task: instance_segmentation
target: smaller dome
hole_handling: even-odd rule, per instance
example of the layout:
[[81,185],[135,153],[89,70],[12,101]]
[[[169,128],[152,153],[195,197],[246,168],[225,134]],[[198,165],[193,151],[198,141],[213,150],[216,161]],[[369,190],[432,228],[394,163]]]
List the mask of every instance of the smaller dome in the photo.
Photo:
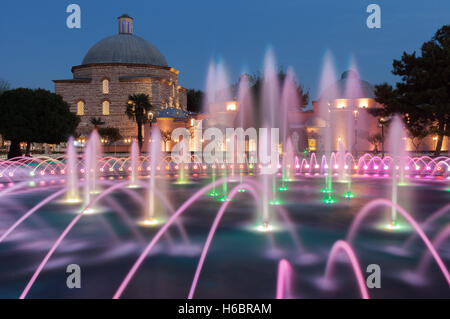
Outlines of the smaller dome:
[[344,72],[343,72],[341,76],[341,79],[354,78],[359,79],[359,75],[356,71],[352,70],[348,70]]
[[348,70],[343,72],[340,79],[332,84],[332,85],[323,91],[321,95],[321,98],[327,97],[335,99],[347,98],[346,93],[347,85],[350,84],[353,88],[354,86],[355,94],[359,95],[351,98],[375,98],[374,87],[368,82],[360,79],[358,72],[352,70]]

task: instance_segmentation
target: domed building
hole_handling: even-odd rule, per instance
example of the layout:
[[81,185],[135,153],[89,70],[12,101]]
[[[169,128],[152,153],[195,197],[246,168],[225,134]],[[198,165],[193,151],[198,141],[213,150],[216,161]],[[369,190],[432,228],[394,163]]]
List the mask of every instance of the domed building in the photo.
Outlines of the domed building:
[[[156,110],[171,108],[186,110],[187,105],[186,90],[178,84],[178,77],[179,71],[170,67],[162,53],[148,41],[133,34],[134,29],[133,18],[127,15],[123,15],[118,18],[118,34],[102,39],[89,50],[80,65],[72,67],[73,79],[63,80],[54,80],[55,86],[55,93],[61,95],[65,101],[69,103],[72,111],[82,118],[77,131],[83,135],[89,134],[93,127],[89,120],[93,117],[99,117],[105,122],[105,126],[118,128],[123,138],[128,141],[137,136],[137,125],[125,115],[125,107],[128,102],[129,95],[145,93],[150,96],[150,102]],[[149,117],[153,116],[152,112]]]

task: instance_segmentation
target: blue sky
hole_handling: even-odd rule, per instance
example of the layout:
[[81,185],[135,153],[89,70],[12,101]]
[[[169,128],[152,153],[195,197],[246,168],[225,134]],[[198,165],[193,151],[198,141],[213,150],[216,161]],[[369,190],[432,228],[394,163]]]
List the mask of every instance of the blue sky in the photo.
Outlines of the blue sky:
[[[392,59],[400,57],[403,51],[418,50],[423,42],[429,40],[438,28],[450,22],[450,0],[440,0],[285,0],[173,0],[169,1],[61,0],[19,1],[1,1],[0,37],[1,41],[0,60],[0,78],[7,80],[15,87],[40,87],[53,90],[52,80],[71,78],[71,66],[80,64],[85,54],[91,46],[104,37],[117,33],[116,18],[123,13],[127,13],[135,18],[135,33],[156,45],[165,56],[170,66],[180,69],[180,84],[188,88],[204,88],[207,67],[210,60],[223,60],[231,77],[236,78],[244,70],[250,73],[260,70],[267,47],[272,46],[279,65],[285,67],[292,66],[303,85],[316,97],[323,57],[327,49],[334,55],[337,73],[343,73],[354,57],[362,77],[372,83],[388,82],[393,83],[396,79],[391,73]],[[80,4],[82,11],[82,28],[78,30],[66,28],[66,7],[71,3]],[[366,25],[366,8],[371,2],[381,6],[382,29],[368,29]]]

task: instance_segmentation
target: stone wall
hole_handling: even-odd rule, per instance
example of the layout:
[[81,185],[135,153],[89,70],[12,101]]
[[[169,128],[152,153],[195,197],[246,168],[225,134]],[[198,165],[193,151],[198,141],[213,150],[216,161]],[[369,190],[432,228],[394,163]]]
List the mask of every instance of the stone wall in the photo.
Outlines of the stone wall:
[[[72,112],[77,112],[77,102],[82,100],[85,104],[85,109],[78,130],[82,134],[88,134],[92,129],[90,122],[91,117],[101,117],[106,126],[119,128],[123,137],[127,138],[137,136],[137,125],[125,115],[125,111],[129,95],[143,93],[149,95],[150,101],[155,108],[163,108],[167,106],[178,106],[186,110],[186,90],[178,86],[178,71],[172,68],[144,65],[114,64],[106,64],[102,65],[95,65],[77,66],[72,68],[74,80],[55,80],[55,93],[61,95],[65,101],[69,103]],[[110,101],[110,115],[102,115],[102,101]],[[102,88],[103,79],[109,79],[109,94],[103,94]]]

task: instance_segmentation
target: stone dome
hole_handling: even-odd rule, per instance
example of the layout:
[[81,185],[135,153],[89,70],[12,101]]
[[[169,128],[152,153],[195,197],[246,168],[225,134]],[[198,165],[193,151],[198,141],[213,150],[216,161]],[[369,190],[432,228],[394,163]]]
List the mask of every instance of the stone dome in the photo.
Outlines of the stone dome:
[[165,67],[168,66],[165,58],[157,48],[143,38],[133,35],[133,18],[125,14],[118,18],[119,28],[119,34],[108,37],[101,40],[97,43],[88,51],[83,60],[82,65],[93,64],[123,63],[134,64],[146,64]]
[[85,56],[82,63],[83,65],[90,64],[122,63],[137,64],[148,64],[166,67],[168,66],[165,58],[157,48],[144,39],[134,35],[128,34],[118,34],[104,39],[95,44],[88,52]]
[[354,94],[357,95],[352,98],[375,98],[374,89],[373,85],[366,81],[360,79],[359,75],[356,71],[352,70],[348,70],[343,72],[340,79],[333,84],[322,92],[321,97],[322,98],[334,96],[335,99],[346,98],[346,92],[347,84],[349,83],[354,86],[358,86],[356,87]]

